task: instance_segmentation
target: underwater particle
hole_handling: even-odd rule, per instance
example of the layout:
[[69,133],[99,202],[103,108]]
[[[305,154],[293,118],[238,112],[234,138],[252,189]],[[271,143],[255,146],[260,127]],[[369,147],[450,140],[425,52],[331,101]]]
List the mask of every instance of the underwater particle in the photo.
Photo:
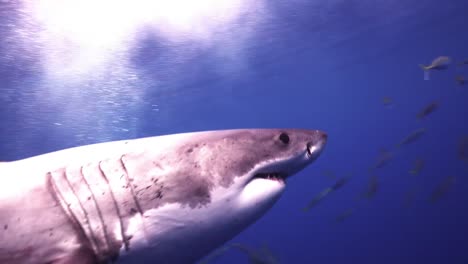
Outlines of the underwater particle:
[[419,158],[417,158],[414,162],[413,166],[409,171],[410,174],[416,175],[420,173],[420,172],[423,168],[425,164],[425,161],[423,159]]
[[280,263],[279,259],[272,251],[268,246],[268,245],[264,243],[259,249],[250,247],[247,246],[239,243],[234,243],[230,246],[238,249],[242,252],[246,254],[248,258],[250,264],[278,264]]
[[347,209],[346,210],[339,214],[335,217],[335,222],[340,223],[347,219],[349,217],[354,213],[355,209],[355,208],[352,207]]
[[437,101],[433,101],[425,106],[417,115],[418,120],[419,119],[422,119],[426,117],[435,111],[439,106],[439,102]]
[[425,128],[421,128],[413,131],[400,142],[397,145],[397,147],[400,147],[404,145],[407,145],[414,142],[418,139],[423,135],[425,134],[426,130]]
[[462,136],[464,137],[460,138],[458,145],[458,157],[462,160],[466,162],[468,162],[468,136]]
[[429,199],[429,201],[433,204],[445,196],[446,196],[455,183],[456,179],[454,176],[448,176],[441,182],[436,186],[431,195]]
[[375,170],[383,167],[394,157],[393,153],[389,151],[386,149],[382,148],[379,152],[379,155],[377,156],[377,160],[376,162],[370,169],[371,172]]
[[466,81],[465,77],[461,75],[456,75],[455,77],[455,81],[461,86],[465,85]]
[[439,56],[432,61],[431,64],[426,66],[427,65],[420,64],[419,66],[423,69],[424,73],[424,80],[429,80],[429,71],[434,70],[442,70],[447,69],[451,62],[451,61],[450,57],[446,56]]
[[304,212],[308,211],[312,208],[319,204],[323,199],[333,191],[336,191],[341,188],[349,181],[348,177],[338,179],[332,186],[326,188],[316,195],[303,209]]

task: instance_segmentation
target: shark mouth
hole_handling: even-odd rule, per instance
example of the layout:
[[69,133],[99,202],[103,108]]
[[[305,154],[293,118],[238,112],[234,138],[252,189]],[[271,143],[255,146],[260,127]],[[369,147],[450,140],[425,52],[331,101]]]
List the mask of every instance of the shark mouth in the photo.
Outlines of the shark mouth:
[[287,178],[287,175],[281,173],[277,173],[271,172],[269,173],[259,173],[255,174],[254,179],[257,178],[269,180],[274,181],[278,181],[282,183],[284,183],[286,178]]

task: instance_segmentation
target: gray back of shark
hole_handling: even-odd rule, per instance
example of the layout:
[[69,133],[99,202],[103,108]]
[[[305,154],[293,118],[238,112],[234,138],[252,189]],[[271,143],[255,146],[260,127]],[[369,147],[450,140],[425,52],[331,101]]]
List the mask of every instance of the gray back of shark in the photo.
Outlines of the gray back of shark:
[[102,143],[62,150],[22,160],[0,163],[0,226],[0,263],[159,263],[193,263],[240,232],[259,218],[277,201],[285,187],[285,179],[304,168],[319,156],[326,142],[326,133],[315,130],[281,129],[239,129],[232,130],[197,132]]

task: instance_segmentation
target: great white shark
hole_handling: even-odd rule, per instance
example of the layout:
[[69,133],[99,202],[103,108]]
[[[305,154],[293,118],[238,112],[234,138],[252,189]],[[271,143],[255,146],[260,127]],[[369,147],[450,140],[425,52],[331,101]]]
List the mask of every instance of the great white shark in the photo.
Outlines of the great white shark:
[[267,212],[278,199],[285,188],[285,180],[313,162],[323,150],[327,139],[326,133],[318,130],[284,129],[237,129],[186,133],[94,144],[61,150],[20,160],[0,163],[0,263],[37,264],[153,263],[160,264],[189,264],[195,262],[239,233]]

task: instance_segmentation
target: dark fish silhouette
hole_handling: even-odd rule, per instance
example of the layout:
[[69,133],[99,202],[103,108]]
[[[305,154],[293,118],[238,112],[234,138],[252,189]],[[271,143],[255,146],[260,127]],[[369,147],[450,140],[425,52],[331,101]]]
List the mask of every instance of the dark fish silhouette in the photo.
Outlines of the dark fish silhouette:
[[374,175],[372,176],[371,176],[365,190],[364,191],[361,195],[361,198],[372,199],[376,194],[379,188],[378,176]]
[[464,136],[459,140],[458,149],[458,157],[462,160],[466,162],[468,162],[468,136]]
[[371,172],[375,170],[383,167],[394,157],[393,153],[385,149],[381,149],[377,158],[377,160],[376,162],[370,169]]
[[394,103],[392,98],[387,96],[383,98],[382,101],[383,105],[387,107],[391,107],[393,104]]
[[323,199],[333,191],[335,191],[343,187],[349,180],[349,178],[339,178],[332,186],[328,187],[316,195],[303,209],[303,211],[308,211],[312,208],[319,204]]
[[339,178],[341,179],[337,180],[335,184],[330,187],[332,188],[334,192],[335,191],[343,187],[349,180],[349,178],[345,177],[343,178]]
[[436,202],[442,198],[448,193],[455,183],[456,179],[454,176],[448,176],[448,177],[438,184],[432,193],[429,200],[431,203],[435,203]]
[[211,253],[202,259],[198,264],[207,264],[216,260],[217,259],[226,252],[229,248],[228,246],[222,246]]
[[433,101],[435,102],[432,102],[427,105],[417,114],[417,118],[422,119],[426,117],[432,113],[439,107],[439,102],[437,101]]
[[352,215],[354,213],[355,209],[356,208],[349,208],[347,209],[338,215],[336,216],[335,220],[337,223],[341,223],[342,222]]
[[460,66],[464,65],[468,65],[468,59],[460,62],[459,63]]
[[278,257],[274,255],[270,248],[265,244],[260,247],[259,249],[246,246],[242,244],[238,243],[232,243],[231,246],[238,249],[246,254],[248,258],[250,264],[279,264],[280,262]]
[[466,82],[466,78],[465,77],[461,75],[457,75],[456,77],[455,75],[455,79],[458,84],[462,86],[463,84],[464,86]]
[[413,131],[398,144],[397,147],[401,147],[401,146],[409,144],[414,142],[418,139],[423,135],[425,134],[426,130],[425,128],[421,128]]
[[423,159],[419,158],[418,158],[414,161],[414,165],[413,168],[408,172],[411,174],[416,175],[420,173],[420,172],[423,168],[425,164],[425,161]]

